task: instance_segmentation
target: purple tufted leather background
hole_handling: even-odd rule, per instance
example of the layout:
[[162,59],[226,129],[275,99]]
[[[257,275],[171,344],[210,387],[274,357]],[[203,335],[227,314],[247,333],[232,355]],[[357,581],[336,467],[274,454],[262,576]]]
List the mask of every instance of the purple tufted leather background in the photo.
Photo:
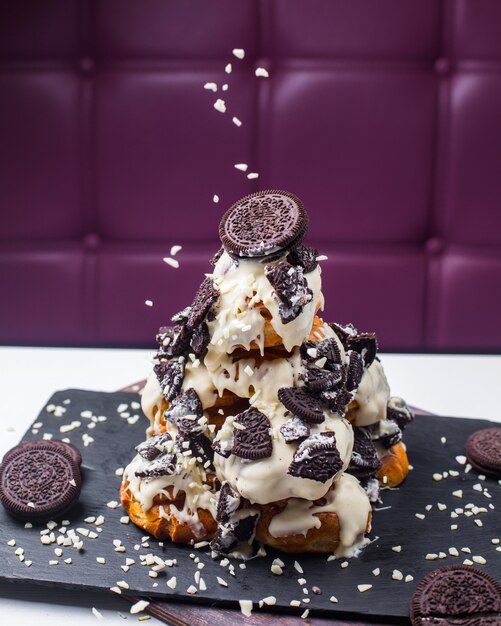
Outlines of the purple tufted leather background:
[[[156,328],[190,301],[217,246],[217,225],[222,211],[242,195],[261,188],[287,188],[302,197],[312,217],[309,241],[330,258],[323,263],[326,318],[353,322],[363,329],[377,331],[383,350],[501,350],[501,3],[496,0],[238,0],[0,0],[0,342],[25,343],[151,345]],[[178,271],[162,263],[172,244],[183,244]],[[202,88],[205,82],[229,83],[229,91],[215,94]],[[232,166],[241,161],[261,175],[256,182]],[[224,97],[228,110],[223,116],[212,108],[217,97]],[[253,76],[257,65],[270,69],[269,80]],[[245,48],[245,60],[239,61],[230,54],[234,47]],[[234,114],[244,122],[240,129],[230,122]],[[229,76],[223,70],[229,61],[235,70]],[[211,199],[216,192],[222,200],[216,206]]]

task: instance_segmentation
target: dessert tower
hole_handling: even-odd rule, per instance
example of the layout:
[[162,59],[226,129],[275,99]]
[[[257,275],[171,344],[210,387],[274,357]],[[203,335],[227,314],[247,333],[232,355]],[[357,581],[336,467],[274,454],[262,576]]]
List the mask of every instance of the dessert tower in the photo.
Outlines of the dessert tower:
[[409,469],[401,431],[413,417],[404,401],[391,395],[379,358],[375,334],[358,332],[352,325],[328,324],[316,314],[324,308],[318,251],[302,244],[308,228],[308,216],[301,201],[291,193],[273,190],[252,194],[235,203],[223,216],[219,230],[222,247],[212,260],[213,270],[200,285],[192,304],[172,317],[172,325],[160,328],[157,338],[159,348],[142,397],[142,407],[150,422],[146,440],[136,447],[137,454],[125,470],[121,493],[122,503],[132,521],[156,537],[186,544],[209,539],[215,552],[249,554],[256,541],[290,552],[331,552],[350,556],[362,546],[371,523],[371,503],[378,501],[380,486],[396,486],[403,481]]

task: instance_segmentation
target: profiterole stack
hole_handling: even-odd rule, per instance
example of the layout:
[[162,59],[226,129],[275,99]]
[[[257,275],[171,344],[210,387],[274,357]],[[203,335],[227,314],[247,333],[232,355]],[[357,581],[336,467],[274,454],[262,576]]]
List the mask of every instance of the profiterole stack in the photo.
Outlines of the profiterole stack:
[[354,555],[365,542],[371,523],[371,505],[378,501],[380,486],[393,487],[405,480],[409,467],[401,432],[413,417],[404,400],[392,396],[377,351],[376,335],[359,331],[352,326],[324,322],[316,313],[324,308],[318,250],[303,245],[309,218],[301,201],[291,193],[272,189],[249,195],[233,205],[222,217],[219,233],[223,246],[213,258],[213,273],[206,275],[191,305],[172,317],[172,325],[160,328],[157,337],[159,348],[142,397],[142,407],[150,422],[146,441],[136,447],[137,454],[125,470],[121,492],[122,503],[133,522],[155,537],[188,544],[208,539],[216,552],[249,555],[256,544],[263,543],[288,552],[332,552],[338,555]]

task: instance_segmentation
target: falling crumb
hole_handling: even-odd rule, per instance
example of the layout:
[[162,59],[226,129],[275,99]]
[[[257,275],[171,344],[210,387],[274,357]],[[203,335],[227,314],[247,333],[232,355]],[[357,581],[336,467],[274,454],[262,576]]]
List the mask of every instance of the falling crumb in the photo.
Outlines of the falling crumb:
[[225,113],[226,111],[226,106],[224,100],[220,99],[217,99],[213,106],[218,112]]
[[213,202],[217,204],[219,201],[219,196],[216,194],[214,194],[213,197]]
[[232,66],[231,63],[228,63],[225,67],[225,73],[230,74],[231,74],[232,70]]
[[164,257],[163,260],[166,264],[176,269],[180,268],[179,267],[179,261],[170,257]]
[[324,255],[320,255],[316,257],[316,260],[317,262],[320,261],[328,260],[328,256]]
[[446,442],[446,437],[441,437],[440,441],[441,441],[442,444],[445,444]]
[[245,54],[245,53],[244,49],[236,48],[234,49],[233,49],[232,53],[236,58],[240,59],[240,60],[244,58]]
[[173,245],[170,250],[170,253],[171,257],[176,256],[176,254],[182,250],[182,246],[180,245]]
[[259,178],[259,174],[255,172],[250,172],[252,173],[247,174],[247,178],[250,180]]
[[149,300],[145,300],[145,305],[149,307],[152,307],[153,305],[153,301],[148,299]]
[[132,614],[136,614],[142,611],[148,606],[149,606],[150,602],[145,600],[140,600],[130,607],[130,613]]
[[209,90],[215,92],[217,92],[217,84],[213,82],[208,82],[204,84],[204,89]]
[[372,589],[373,585],[371,584],[359,584],[357,587],[359,592],[363,593],[371,589]]
[[232,120],[233,124],[235,124],[235,126],[240,127],[242,126],[242,123],[240,119],[236,117],[233,117]]
[[255,70],[255,76],[258,77],[262,77],[267,78],[269,77],[269,73],[268,72],[265,68],[259,67]]
[[99,620],[102,620],[103,618],[103,616],[99,610],[98,610],[94,607],[92,607],[92,612],[95,617]]
[[245,163],[238,163],[234,165],[235,169],[237,169],[241,171],[246,172],[248,168],[248,165]]

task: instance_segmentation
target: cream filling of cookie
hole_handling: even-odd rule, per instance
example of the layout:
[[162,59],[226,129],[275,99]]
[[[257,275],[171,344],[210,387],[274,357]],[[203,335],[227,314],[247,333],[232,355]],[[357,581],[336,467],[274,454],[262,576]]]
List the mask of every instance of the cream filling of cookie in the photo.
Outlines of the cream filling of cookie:
[[383,367],[379,361],[375,360],[364,372],[361,382],[356,392],[354,400],[359,406],[350,411],[350,416],[354,416],[353,424],[357,426],[368,426],[386,418],[386,409],[388,400],[390,396],[390,390]]
[[[219,481],[228,481],[231,487],[252,503],[265,504],[292,497],[313,500],[323,497],[330,488],[333,482],[347,467],[350,461],[353,444],[353,431],[348,421],[328,411],[325,412],[325,421],[321,424],[310,424],[310,434],[333,431],[336,437],[336,445],[343,463],[342,469],[324,483],[310,479],[292,476],[287,473],[297,447],[297,443],[287,443],[280,432],[280,428],[290,416],[283,405],[276,403],[263,403],[258,400],[253,404],[271,420],[272,452],[271,457],[255,460],[246,460],[232,454],[227,458],[215,453],[214,463]],[[229,446],[233,436],[233,418],[229,416],[215,438],[224,446]]]
[[291,497],[283,511],[272,518],[268,529],[270,534],[275,537],[281,537],[300,534],[306,535],[311,528],[320,528],[321,522],[317,514],[324,512],[335,512],[338,518],[340,529],[340,544],[337,552],[340,556],[347,549],[362,541],[367,528],[371,506],[367,495],[355,477],[349,474],[343,473],[334,482],[331,490],[325,495],[326,503],[322,505],[315,505],[310,501]]
[[188,524],[196,536],[201,536],[204,532],[204,528],[200,521],[197,510],[198,508],[208,510],[215,519],[216,511],[216,505],[215,494],[207,483],[207,477],[203,466],[190,456],[178,455],[178,465],[176,474],[150,478],[142,478],[135,475],[136,472],[141,472],[151,467],[152,463],[138,453],[124,471],[123,482],[129,481],[128,487],[134,499],[138,501],[145,512],[152,508],[155,497],[161,495],[171,498],[167,488],[172,487],[174,497],[183,491],[185,495],[184,506],[180,509],[173,504],[163,503],[159,506],[159,514],[167,519],[173,514],[179,522]]
[[[261,303],[268,310],[271,316],[270,323],[277,334],[281,337],[284,347],[288,351],[301,344],[310,332],[317,307],[323,309],[324,300],[321,290],[321,270],[319,265],[311,272],[304,274],[308,286],[312,291],[312,299],[304,305],[298,317],[286,324],[282,323],[279,313],[279,305],[273,288],[264,273],[265,263],[242,260],[237,265],[225,251],[216,264],[212,276],[220,292],[220,296],[215,311],[216,319],[208,323],[211,340],[209,351],[230,354],[237,346],[249,350],[253,341],[257,344],[261,353],[264,354],[265,336],[265,321],[260,312]],[[285,257],[268,264],[273,265],[285,260]]]

